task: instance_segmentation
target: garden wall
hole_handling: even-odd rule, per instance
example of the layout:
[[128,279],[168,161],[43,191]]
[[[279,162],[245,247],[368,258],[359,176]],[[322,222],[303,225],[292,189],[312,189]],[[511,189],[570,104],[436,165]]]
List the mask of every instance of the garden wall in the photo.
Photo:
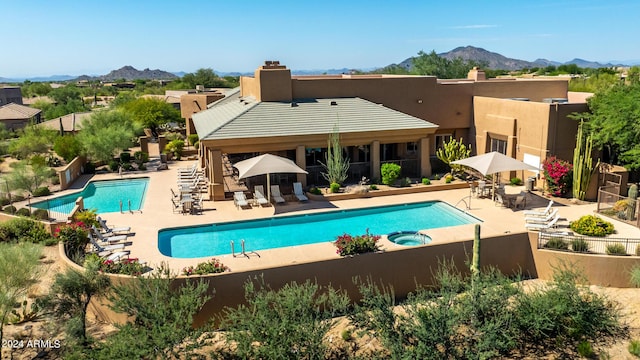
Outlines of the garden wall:
[[77,179],[83,174],[84,170],[84,166],[86,163],[86,158],[82,157],[76,157],[67,165],[58,171],[58,175],[60,182],[60,190],[65,190]]

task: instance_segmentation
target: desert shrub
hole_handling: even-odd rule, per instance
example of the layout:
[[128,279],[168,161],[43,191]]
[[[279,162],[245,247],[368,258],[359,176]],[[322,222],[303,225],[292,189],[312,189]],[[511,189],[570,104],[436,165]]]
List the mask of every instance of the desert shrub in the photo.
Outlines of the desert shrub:
[[447,184],[452,182],[453,180],[453,176],[451,175],[446,175],[445,178],[445,183],[447,183]]
[[510,179],[510,184],[514,186],[518,186],[522,185],[522,180],[519,178],[515,177]]
[[606,247],[606,254],[611,255],[627,255],[625,246],[623,244],[619,243],[611,243],[613,244],[608,244]]
[[136,151],[133,156],[134,156],[135,161],[139,164],[144,163],[149,161],[149,154],[146,152],[140,151]]
[[91,162],[87,162],[84,166],[84,174],[91,174],[95,173],[95,164]]
[[319,188],[315,187],[311,187],[309,191],[312,194],[317,195],[321,195],[322,193],[322,192]]
[[198,143],[199,138],[197,134],[190,134],[187,138],[189,145],[194,146],[197,141]]
[[571,247],[573,251],[578,252],[588,252],[589,248],[589,245],[587,241],[581,238],[575,238],[571,240]]
[[75,213],[73,218],[77,223],[81,223],[85,228],[93,226],[100,227],[100,224],[97,219],[97,209],[85,209]]
[[408,177],[401,179],[400,187],[407,187],[411,185],[411,179]]
[[31,215],[31,211],[27,208],[21,208],[16,211],[16,215],[28,217]]
[[8,199],[10,198],[5,197],[1,197],[0,200],[0,206],[5,206],[10,204],[12,202]]
[[231,354],[224,354],[222,358],[255,359],[321,359],[342,358],[332,353],[333,349],[326,340],[328,333],[335,325],[337,316],[344,314],[349,307],[350,300],[344,291],[321,286],[308,280],[300,285],[294,282],[285,285],[277,290],[272,290],[259,279],[245,283],[245,293],[246,305],[226,309],[223,325],[227,342],[235,345],[224,350]]
[[429,178],[422,178],[422,180],[421,180],[423,185],[430,185],[431,182]]
[[563,238],[555,237],[551,237],[545,245],[546,248],[562,250],[567,250],[569,246],[569,244]]
[[382,183],[386,185],[393,185],[400,175],[401,169],[400,165],[393,163],[386,163],[381,166]]
[[110,160],[108,164],[108,167],[111,172],[116,172],[119,170],[120,164],[118,161],[114,160]]
[[31,214],[33,218],[40,220],[49,220],[49,215],[47,210],[46,209],[42,209],[36,208]]
[[58,175],[54,173],[50,179],[52,185],[59,185],[60,183],[60,179]]
[[25,196],[24,196],[20,194],[14,194],[13,196],[12,194],[12,199],[14,202],[18,202],[22,201],[26,199]]
[[49,234],[41,223],[25,217],[18,218],[15,218],[0,224],[0,241],[15,242],[22,242],[41,243],[46,245],[50,243],[52,239],[51,235]]
[[640,357],[640,341],[638,340],[631,340],[629,344],[628,349],[629,353],[637,357]]
[[637,288],[640,287],[640,266],[636,265],[631,268],[630,273],[630,281],[633,286]]
[[58,240],[64,243],[67,256],[71,259],[83,260],[86,246],[89,243],[88,232],[83,223],[77,222],[67,225],[65,225],[57,229],[55,236]]
[[17,210],[15,206],[11,205],[10,205],[3,208],[3,212],[9,214],[15,214]]
[[340,189],[340,184],[335,182],[330,184],[330,192],[333,193],[338,193]]
[[130,163],[122,163],[121,166],[124,171],[131,171],[133,168],[132,164]]
[[139,276],[144,273],[151,269],[139,261],[139,259],[135,258],[120,259],[119,261],[114,261],[100,258],[99,267],[100,270],[106,273],[128,275],[135,276]]
[[122,152],[119,157],[121,163],[127,163],[131,161],[131,153],[129,152]]
[[372,183],[369,187],[369,190],[378,190],[378,189],[377,185],[373,184]]
[[199,263],[195,266],[190,266],[183,268],[182,273],[187,276],[192,275],[204,275],[208,274],[221,273],[229,270],[230,269],[219,261],[221,260],[214,258],[206,262]]
[[369,230],[367,229],[365,235],[352,236],[348,234],[344,234],[338,237],[334,244],[338,248],[337,253],[341,256],[345,256],[358,254],[377,251],[379,250],[379,246],[377,243],[381,236],[369,234]]
[[180,160],[185,145],[184,140],[178,139],[174,139],[176,140],[171,140],[166,146],[164,150],[164,153],[171,153],[178,160]]
[[584,358],[592,358],[596,354],[595,353],[592,346],[590,342],[586,341],[583,341],[579,342],[577,347],[577,351],[580,356]]
[[42,186],[44,187],[39,187],[34,190],[33,195],[35,197],[47,196],[51,194],[51,193],[50,189],[46,186]]
[[571,230],[579,234],[589,236],[596,236],[601,237],[605,236],[614,232],[614,226],[609,222],[605,221],[599,217],[592,215],[585,215],[579,219],[570,223]]

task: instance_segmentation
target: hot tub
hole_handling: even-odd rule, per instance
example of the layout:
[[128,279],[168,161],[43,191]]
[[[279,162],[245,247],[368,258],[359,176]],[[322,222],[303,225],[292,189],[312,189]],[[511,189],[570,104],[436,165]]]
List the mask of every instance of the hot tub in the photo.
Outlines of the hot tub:
[[387,235],[388,239],[392,242],[399,245],[408,246],[413,246],[429,244],[432,240],[429,236],[416,231],[397,231],[399,232],[394,232]]

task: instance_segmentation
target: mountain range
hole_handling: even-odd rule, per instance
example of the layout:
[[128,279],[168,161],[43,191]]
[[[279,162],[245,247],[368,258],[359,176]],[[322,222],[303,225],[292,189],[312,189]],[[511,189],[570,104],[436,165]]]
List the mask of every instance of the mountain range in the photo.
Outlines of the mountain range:
[[[640,64],[640,60],[625,61],[610,61],[605,64],[576,58],[565,63],[544,59],[538,59],[531,61],[509,58],[497,53],[491,52],[484,49],[470,46],[456,48],[448,52],[437,54],[450,60],[459,57],[465,60],[471,60],[486,63],[490,69],[519,70],[525,68],[556,66],[567,64],[574,64],[582,68],[594,68],[620,66],[627,66]],[[90,80],[113,81],[123,79],[128,81],[142,79],[172,80],[184,76],[186,72],[177,72],[173,73],[161,70],[152,70],[148,69],[138,70],[131,66],[124,66],[105,75],[93,76],[83,75],[78,77],[69,75],[55,75],[47,77],[19,78],[12,79],[0,77],[0,82],[22,82],[26,80],[34,82],[45,82],[79,80]],[[350,73],[354,69],[343,68],[341,69],[291,70],[293,75],[309,75]],[[414,57],[410,57],[396,65],[403,67],[407,70],[411,70]],[[252,72],[230,72],[217,74],[221,76],[229,76],[252,75]],[[376,70],[374,69],[358,69],[362,71]]]

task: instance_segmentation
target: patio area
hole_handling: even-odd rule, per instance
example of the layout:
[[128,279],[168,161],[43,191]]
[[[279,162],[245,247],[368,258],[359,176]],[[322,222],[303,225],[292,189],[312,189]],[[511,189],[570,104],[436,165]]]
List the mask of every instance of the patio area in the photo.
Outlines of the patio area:
[[[523,210],[505,207],[487,198],[470,198],[470,189],[461,189],[335,201],[315,201],[301,202],[289,201],[283,205],[237,209],[232,200],[224,201],[202,201],[203,211],[195,215],[185,215],[172,212],[171,188],[175,188],[178,169],[191,166],[195,161],[182,161],[169,164],[169,170],[139,174],[123,174],[122,178],[148,176],[150,180],[142,212],[108,213],[100,215],[112,226],[131,226],[134,236],[130,236],[131,243],[127,248],[131,250],[131,255],[152,266],[165,262],[176,272],[189,265],[194,265],[209,258],[179,259],[163,256],[157,246],[158,229],[240,220],[263,218],[274,216],[318,212],[336,209],[347,209],[435,200],[444,201],[461,209],[469,208],[467,212],[481,220],[481,234],[482,238],[525,232]],[[247,271],[338,258],[334,246],[329,242],[316,244],[258,251],[260,256],[237,256],[228,255],[216,256],[233,271]],[[473,224],[423,231],[436,243],[473,239]],[[580,205],[565,205],[554,203],[561,217],[560,227],[567,227],[569,222],[587,214],[594,214],[595,203]],[[615,237],[640,237],[640,230],[630,225],[612,220],[617,231]],[[535,193],[527,193],[525,209],[543,209],[550,200]],[[407,248],[388,241],[383,237],[381,244],[384,251],[395,251]],[[103,180],[120,177],[116,174],[100,174],[93,176],[92,180]],[[507,186],[504,191],[508,194],[518,194],[525,188]]]

